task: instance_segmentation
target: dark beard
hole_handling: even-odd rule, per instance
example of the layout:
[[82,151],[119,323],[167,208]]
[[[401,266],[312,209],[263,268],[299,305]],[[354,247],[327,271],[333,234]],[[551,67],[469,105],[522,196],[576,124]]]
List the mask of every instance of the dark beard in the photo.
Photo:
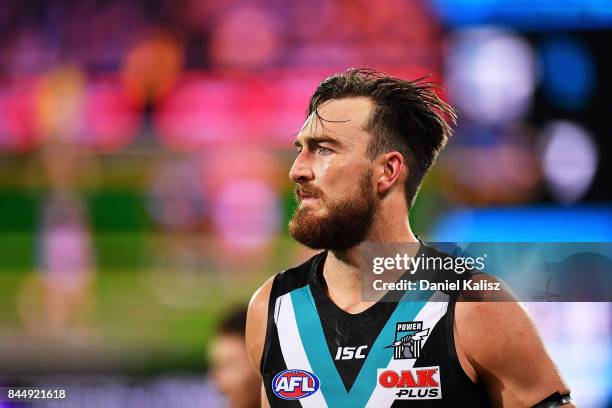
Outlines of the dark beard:
[[322,218],[309,215],[310,210],[297,207],[288,225],[290,235],[297,241],[312,249],[326,249],[334,251],[340,251],[349,249],[364,241],[369,231],[373,219],[375,203],[372,191],[371,177],[372,173],[371,168],[360,177],[357,194],[348,199],[330,204],[328,209],[329,214]]

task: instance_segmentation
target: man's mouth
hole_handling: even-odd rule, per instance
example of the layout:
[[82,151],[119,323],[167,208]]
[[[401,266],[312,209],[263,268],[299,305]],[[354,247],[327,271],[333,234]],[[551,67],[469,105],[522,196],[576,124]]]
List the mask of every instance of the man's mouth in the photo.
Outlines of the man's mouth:
[[318,199],[318,195],[316,193],[302,190],[300,189],[296,189],[296,195],[299,202],[304,202],[313,201],[317,199]]

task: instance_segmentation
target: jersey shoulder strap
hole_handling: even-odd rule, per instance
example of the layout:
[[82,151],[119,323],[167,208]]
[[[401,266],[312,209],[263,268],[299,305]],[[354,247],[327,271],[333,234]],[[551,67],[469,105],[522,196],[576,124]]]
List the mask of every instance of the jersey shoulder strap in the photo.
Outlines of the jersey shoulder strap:
[[264,374],[265,361],[270,349],[275,325],[275,312],[277,299],[282,296],[296,289],[306,286],[312,280],[317,267],[325,258],[328,252],[322,251],[296,267],[290,268],[277,274],[274,278],[268,303],[268,308],[265,340],[263,352],[260,364],[260,372]]
[[277,298],[298,288],[305,286],[313,279],[316,269],[320,262],[325,260],[326,255],[326,251],[323,251],[313,256],[300,265],[281,272],[276,275],[273,283],[270,298],[272,303],[273,298]]

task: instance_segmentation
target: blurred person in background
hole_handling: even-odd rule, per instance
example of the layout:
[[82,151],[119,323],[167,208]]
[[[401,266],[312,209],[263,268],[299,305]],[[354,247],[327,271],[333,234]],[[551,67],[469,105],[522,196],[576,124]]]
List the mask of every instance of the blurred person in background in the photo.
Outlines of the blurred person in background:
[[231,408],[253,408],[260,407],[259,391],[261,387],[261,379],[250,363],[245,344],[245,329],[247,312],[246,308],[240,308],[226,316],[220,325],[216,335],[212,341],[210,349],[210,356],[213,381],[222,395],[226,398],[227,406]]
[[[20,294],[19,310],[26,326],[34,333],[57,336],[74,335],[88,336],[91,334],[91,320],[95,307],[95,299],[93,295],[96,271],[96,256],[91,233],[90,216],[86,202],[78,190],[77,185],[80,177],[87,173],[92,166],[93,158],[82,150],[72,141],[64,137],[51,138],[40,150],[39,156],[35,157],[32,166],[40,166],[47,178],[49,189],[41,206],[37,247],[38,269],[41,279],[34,278],[26,281]],[[39,304],[38,296],[44,298],[44,304]],[[41,288],[43,295],[39,295]]]

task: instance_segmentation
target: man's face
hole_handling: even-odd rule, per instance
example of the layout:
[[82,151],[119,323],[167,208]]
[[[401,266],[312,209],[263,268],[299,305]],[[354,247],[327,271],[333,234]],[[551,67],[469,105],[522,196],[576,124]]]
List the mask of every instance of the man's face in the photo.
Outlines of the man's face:
[[320,118],[313,113],[307,120],[295,141],[298,153],[289,174],[291,179],[296,183],[296,195],[298,206],[289,223],[289,231],[293,238],[307,246],[316,249],[344,250],[356,245],[365,239],[372,221],[376,200],[372,170],[373,165],[367,154],[368,143],[371,136],[365,129],[370,117],[373,106],[369,99],[362,97],[352,97],[324,102],[318,109]]
[[235,408],[246,408],[259,406],[260,391],[261,381],[258,374],[252,366],[249,361],[244,340],[244,338],[238,335],[224,334],[216,338],[212,343],[210,355],[213,380],[218,389],[227,399],[230,407]]

